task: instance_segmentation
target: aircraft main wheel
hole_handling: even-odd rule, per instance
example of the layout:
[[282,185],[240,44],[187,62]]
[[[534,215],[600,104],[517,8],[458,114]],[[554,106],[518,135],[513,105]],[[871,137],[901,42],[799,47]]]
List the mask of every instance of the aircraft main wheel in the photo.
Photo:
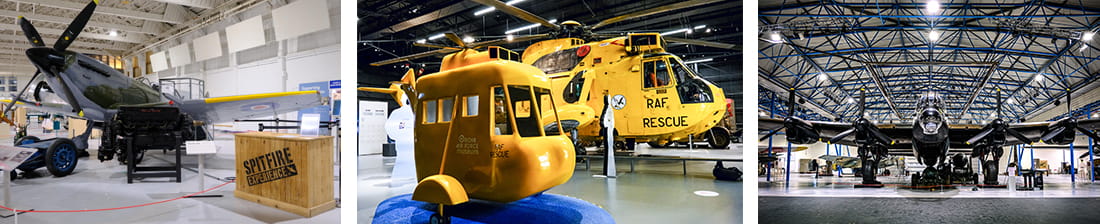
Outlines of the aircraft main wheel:
[[708,133],[708,143],[712,148],[719,149],[723,149],[728,147],[730,143],[730,134],[727,129],[716,127],[711,129]]
[[77,164],[77,149],[74,143],[68,139],[57,139],[46,149],[45,158],[46,166],[49,172],[56,177],[62,177],[71,174],[74,170]]
[[16,140],[15,143],[16,146],[30,144],[32,144],[40,141],[41,140],[37,137],[33,136],[25,136]]
[[440,214],[436,213],[437,214],[432,214],[430,218],[430,223],[433,224],[449,224],[450,222],[450,217],[441,216]]

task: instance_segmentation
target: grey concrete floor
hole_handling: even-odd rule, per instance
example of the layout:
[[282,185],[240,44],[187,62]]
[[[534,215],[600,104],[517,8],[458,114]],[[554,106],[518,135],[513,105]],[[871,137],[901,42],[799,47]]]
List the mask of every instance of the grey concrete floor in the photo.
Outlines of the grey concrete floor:
[[[740,223],[742,219],[742,182],[716,181],[711,173],[715,162],[687,162],[688,175],[683,175],[681,161],[638,161],[635,165],[635,172],[629,172],[629,163],[622,161],[617,162],[618,177],[610,179],[593,176],[602,174],[602,160],[592,160],[592,170],[585,170],[584,163],[578,163],[573,176],[567,183],[552,188],[547,192],[578,198],[594,204],[608,211],[618,223]],[[371,223],[377,205],[382,201],[393,196],[411,193],[415,187],[415,180],[406,178],[392,178],[395,165],[397,164],[396,158],[377,155],[359,156],[358,180],[359,181],[358,216],[358,223]],[[735,154],[740,159],[741,152],[728,152],[741,150],[739,146],[732,150],[693,151],[680,149],[643,149],[652,154],[691,154],[695,155],[712,154],[721,154],[723,159]],[[696,191],[714,192],[719,195],[710,197],[697,195]],[[726,162],[726,166],[743,167],[741,163],[732,163]],[[639,149],[649,146],[640,143]]]
[[[125,167],[115,160],[102,162],[98,161],[95,150],[90,150],[91,157],[80,158],[73,174],[65,177],[53,177],[43,168],[37,170],[43,177],[15,180],[12,184],[12,198],[14,206],[18,209],[51,210],[78,210],[110,208],[136,205],[165,200],[199,191],[198,178],[203,178],[207,189],[225,183],[222,179],[235,175],[233,141],[231,135],[219,134],[215,141],[220,148],[217,154],[205,156],[206,172],[207,176],[201,177],[197,174],[198,157],[184,155],[183,160],[184,169],[182,184],[168,178],[150,178],[130,184],[126,183]],[[0,223],[207,223],[339,223],[339,208],[308,218],[234,197],[235,184],[228,184],[206,194],[224,195],[219,198],[189,198],[153,205],[110,211],[51,213],[24,213],[16,217],[0,219]],[[171,157],[156,150],[147,152],[143,165],[153,165],[164,163]],[[49,139],[55,134],[42,134],[40,130],[31,130],[30,134]],[[14,139],[0,137],[0,144],[11,145]],[[98,140],[92,140],[91,149],[98,148]]]

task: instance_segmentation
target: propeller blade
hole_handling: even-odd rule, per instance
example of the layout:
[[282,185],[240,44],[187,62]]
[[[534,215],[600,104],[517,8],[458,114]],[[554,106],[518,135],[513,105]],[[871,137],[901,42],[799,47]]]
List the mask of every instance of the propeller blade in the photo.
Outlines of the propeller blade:
[[447,49],[439,49],[437,50],[424,52],[416,54],[401,57],[377,62],[371,63],[372,66],[378,66],[390,64],[398,62],[407,61],[440,54],[446,54],[453,53],[459,50]]
[[534,23],[540,24],[544,26],[552,28],[555,30],[559,30],[560,26],[552,23],[540,17],[530,13],[526,11],[497,0],[470,0],[483,5],[495,7],[496,9],[521,19],[529,22]]
[[446,38],[447,38],[453,42],[461,48],[467,48],[465,42],[455,34],[453,33],[445,33]]
[[731,49],[738,50],[734,44],[729,44],[725,43],[708,41],[692,39],[683,38],[669,37],[662,37],[664,40],[672,42],[676,42],[694,45],[710,47],[726,49]]
[[769,138],[784,128],[778,128],[771,131],[762,137],[759,141],[763,141]]
[[886,145],[893,145],[895,142],[895,140],[887,136],[879,131],[875,130],[876,131],[870,131],[872,135],[873,136],[881,142]]
[[862,87],[860,90],[859,115],[859,117],[862,118],[865,116],[865,92],[866,92]]
[[1034,141],[1025,136],[1021,133],[1015,130],[1010,128],[1006,128],[1005,131],[1010,135],[1021,141],[1026,144],[1030,144]]
[[40,35],[36,29],[31,23],[32,22],[21,16],[19,18],[19,24],[26,37],[33,47],[44,47],[45,45]]
[[851,128],[842,132],[830,139],[828,143],[833,143],[838,142],[844,138],[856,132],[858,130],[854,127],[852,128]]
[[71,45],[85,26],[94,12],[98,1],[92,1],[83,9],[68,27],[62,34],[58,41],[54,45],[54,49],[60,52],[64,52],[67,47]]
[[1052,139],[1060,134],[1066,130],[1066,127],[1062,126],[1060,126],[1049,133],[1047,134],[1042,136],[1041,139],[1042,141],[1046,142]]
[[979,141],[983,139],[990,134],[996,129],[994,128],[989,128],[969,139],[965,142],[968,145],[972,144]]
[[996,89],[997,97],[997,103],[996,107],[997,119],[1002,118],[1002,104],[1001,89],[999,88]]
[[413,45],[415,46],[433,48],[448,49],[457,50],[461,50],[461,48],[458,48],[446,46],[432,44],[422,43],[414,43]]
[[[19,92],[18,94],[13,96],[12,100],[4,109],[3,113],[0,113],[0,116],[6,116],[8,112],[10,112],[15,104],[30,86],[32,82],[28,82]],[[36,71],[30,80],[34,80],[38,77],[37,76],[41,74],[41,71],[37,70]]]
[[670,4],[641,11],[631,13],[607,19],[603,20],[590,28],[595,29],[615,23],[628,20],[655,14],[703,5],[722,1],[720,0],[694,0],[692,1],[687,1],[678,3]]
[[1079,127],[1077,127],[1078,131],[1079,131],[1091,138],[1091,141],[1100,141],[1100,136],[1099,136],[1095,133],[1087,129]]
[[789,93],[788,102],[788,112],[787,116],[790,117],[795,117],[796,107],[797,105],[795,101],[795,92],[794,88],[791,88]]

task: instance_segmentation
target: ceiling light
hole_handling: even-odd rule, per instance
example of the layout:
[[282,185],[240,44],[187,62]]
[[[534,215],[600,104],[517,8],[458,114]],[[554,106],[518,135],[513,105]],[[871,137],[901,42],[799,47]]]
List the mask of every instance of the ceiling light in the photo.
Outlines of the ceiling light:
[[694,27],[692,28],[694,29],[701,29],[706,27],[706,25],[698,25]]
[[1034,80],[1036,81],[1034,82],[1039,82],[1043,81],[1043,79],[1042,75],[1036,74]]
[[1091,41],[1093,37],[1096,34],[1093,32],[1086,32],[1082,35],[1081,40],[1084,41]]
[[940,33],[934,30],[930,30],[928,34],[929,43],[930,42],[934,42],[938,41],[939,37],[940,37]]
[[110,36],[117,36],[118,34],[118,32],[114,30],[112,30],[107,34]]
[[704,62],[708,62],[713,61],[713,58],[705,58],[707,59],[702,59],[690,61],[684,62],[684,64],[690,64]]
[[691,29],[683,28],[685,29],[680,29],[672,31],[661,33],[660,35],[664,36],[681,33],[685,32],[689,32],[690,34]]
[[[531,29],[542,25],[537,23],[535,24],[531,24],[521,27],[514,29],[508,30],[504,33],[506,34],[510,34],[526,30]],[[553,23],[557,22],[556,21],[556,19],[552,19],[548,22]]]
[[441,38],[445,36],[445,34],[441,33],[440,34],[434,35],[429,37],[428,40],[433,40]]
[[[497,8],[494,7],[489,7],[475,12],[474,14],[475,16],[479,16],[486,13],[493,11]],[[525,1],[526,0],[514,0],[506,2],[506,5],[513,5],[517,3]]]
[[780,32],[772,32],[770,36],[771,41],[775,43],[779,43],[782,42],[782,36],[778,33]]
[[705,31],[705,32],[710,33],[712,30],[713,29],[707,28]]
[[508,34],[507,36],[506,34],[506,40],[510,42],[514,40],[514,36],[512,34]]
[[467,43],[471,43],[475,41],[475,39],[469,36],[465,36],[462,40],[463,40],[463,42]]
[[427,40],[425,39],[420,39],[415,42],[420,43],[422,43],[420,44],[426,43]]
[[821,73],[820,75],[819,73],[818,79],[822,81],[824,81],[828,79],[827,75],[823,73]]
[[847,98],[847,103],[855,103],[855,99],[851,98]]
[[1085,51],[1083,50],[1087,49],[1088,45],[1086,44],[1081,44],[1083,45],[1079,48],[1079,52],[1081,51]]
[[938,14],[939,10],[940,12],[940,7],[941,7],[939,2],[935,0],[930,0],[932,1],[927,2],[926,6],[926,10],[928,15],[933,15]]

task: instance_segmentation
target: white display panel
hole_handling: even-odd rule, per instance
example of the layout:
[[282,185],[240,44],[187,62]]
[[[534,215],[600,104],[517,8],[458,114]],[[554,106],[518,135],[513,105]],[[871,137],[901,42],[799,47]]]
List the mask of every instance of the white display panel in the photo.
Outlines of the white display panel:
[[327,29],[331,26],[327,1],[321,0],[300,0],[276,9],[272,10],[272,14],[275,38],[277,40],[283,40],[299,36],[310,33]]
[[229,52],[236,52],[260,46],[266,43],[266,38],[264,32],[262,20],[261,16],[257,16],[229,26],[226,29],[228,49]]
[[388,103],[376,101],[359,101],[359,127],[358,140],[359,138],[358,151],[360,155],[382,153],[382,144],[387,143],[387,134],[384,128],[380,128],[386,125],[388,110]]
[[190,49],[187,43],[185,43],[180,45],[173,47],[169,49],[169,58],[172,67],[177,67],[189,64],[192,62],[191,56]]
[[166,54],[164,51],[160,51],[162,52],[157,52],[152,54],[149,58],[153,72],[157,72],[165,70],[169,68],[167,59]]
[[201,61],[218,57],[222,56],[221,40],[218,31],[195,39],[193,42],[195,61]]

